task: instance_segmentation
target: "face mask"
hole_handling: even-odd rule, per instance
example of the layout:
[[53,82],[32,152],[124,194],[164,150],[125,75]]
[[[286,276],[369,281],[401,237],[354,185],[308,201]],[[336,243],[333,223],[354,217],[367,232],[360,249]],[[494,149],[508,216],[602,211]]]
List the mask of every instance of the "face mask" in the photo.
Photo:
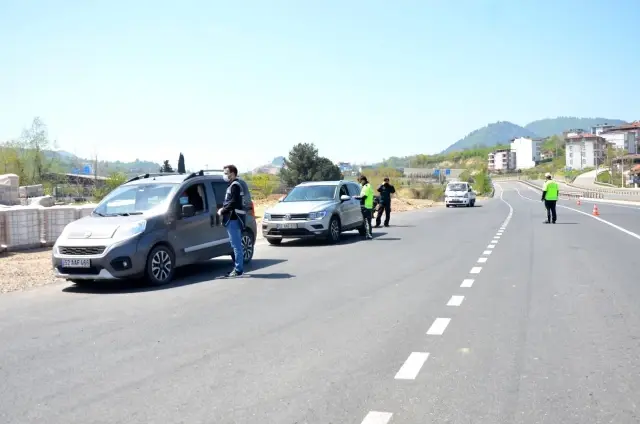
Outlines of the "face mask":
[[223,178],[225,182],[229,182],[230,180],[230,178],[228,174],[224,174],[223,177]]

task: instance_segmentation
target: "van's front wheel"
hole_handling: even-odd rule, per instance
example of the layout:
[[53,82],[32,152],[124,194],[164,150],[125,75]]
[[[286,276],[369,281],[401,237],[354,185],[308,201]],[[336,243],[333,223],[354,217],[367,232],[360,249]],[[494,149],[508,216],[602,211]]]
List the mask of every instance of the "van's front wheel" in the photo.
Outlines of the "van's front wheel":
[[171,250],[167,246],[161,245],[154,248],[148,256],[146,268],[146,273],[147,281],[154,286],[158,286],[168,284],[173,279],[175,272],[175,256]]

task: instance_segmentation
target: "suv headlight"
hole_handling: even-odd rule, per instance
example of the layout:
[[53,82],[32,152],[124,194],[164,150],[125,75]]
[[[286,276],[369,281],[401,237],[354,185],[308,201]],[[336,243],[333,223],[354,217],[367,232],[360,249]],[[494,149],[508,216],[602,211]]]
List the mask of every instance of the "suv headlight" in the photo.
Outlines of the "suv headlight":
[[267,221],[271,220],[271,216],[270,213],[266,213],[265,211],[263,218],[263,221]]
[[312,220],[319,220],[323,218],[327,215],[327,211],[325,210],[326,211],[312,212],[309,215],[309,219]]
[[124,240],[135,236],[141,234],[145,231],[147,222],[146,220],[141,220],[139,221],[122,225],[117,229],[115,234],[114,234],[113,238],[119,240]]

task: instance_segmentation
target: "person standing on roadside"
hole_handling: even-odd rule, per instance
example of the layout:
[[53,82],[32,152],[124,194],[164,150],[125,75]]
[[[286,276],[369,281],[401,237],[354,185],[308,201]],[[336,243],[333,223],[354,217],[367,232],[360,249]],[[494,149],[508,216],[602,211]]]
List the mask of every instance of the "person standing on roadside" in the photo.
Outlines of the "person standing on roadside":
[[355,198],[360,200],[361,205],[361,209],[364,220],[365,232],[365,239],[372,239],[371,227],[372,223],[372,219],[374,200],[374,192],[366,176],[363,175],[359,177],[359,181],[362,186],[361,192],[359,196],[355,196]]
[[545,173],[546,180],[543,187],[542,196],[542,200],[545,204],[546,209],[547,213],[547,221],[544,221],[545,224],[551,223],[555,224],[557,219],[556,206],[558,200],[559,194],[559,188],[558,183],[553,180],[550,173]]
[[391,195],[395,193],[395,187],[389,183],[389,178],[385,177],[382,184],[378,187],[377,191],[380,193],[380,201],[377,214],[376,221],[376,228],[379,228],[381,224],[382,213],[385,212],[385,217],[384,226],[389,227],[390,216],[391,212]]
[[226,227],[232,249],[234,253],[234,269],[226,275],[232,277],[241,276],[243,272],[244,258],[242,242],[242,232],[244,229],[246,221],[246,212],[243,207],[243,188],[238,179],[238,171],[236,166],[232,165],[228,165],[224,167],[224,180],[229,183],[223,204],[218,213],[222,218],[223,225]]

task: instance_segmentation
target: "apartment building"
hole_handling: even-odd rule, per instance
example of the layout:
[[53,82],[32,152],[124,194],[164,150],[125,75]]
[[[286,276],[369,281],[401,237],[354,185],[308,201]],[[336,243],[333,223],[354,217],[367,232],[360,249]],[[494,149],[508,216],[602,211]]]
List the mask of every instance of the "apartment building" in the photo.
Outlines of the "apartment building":
[[634,121],[634,122],[616,127],[609,128],[601,132],[600,136],[604,138],[608,142],[613,144],[616,148],[623,149],[626,154],[637,154],[639,149],[638,144],[640,141],[640,121]]
[[604,162],[606,151],[607,141],[601,136],[589,133],[583,133],[579,134],[574,134],[567,136],[565,140],[566,144],[566,168],[580,170],[586,168],[601,166]]
[[488,167],[489,171],[494,172],[506,172],[514,170],[516,166],[516,153],[508,149],[502,149],[494,151],[488,154]]
[[520,137],[511,141],[511,150],[515,155],[515,169],[521,170],[522,169],[529,169],[535,167],[541,158],[540,147],[541,144],[539,140],[534,140],[530,138]]

